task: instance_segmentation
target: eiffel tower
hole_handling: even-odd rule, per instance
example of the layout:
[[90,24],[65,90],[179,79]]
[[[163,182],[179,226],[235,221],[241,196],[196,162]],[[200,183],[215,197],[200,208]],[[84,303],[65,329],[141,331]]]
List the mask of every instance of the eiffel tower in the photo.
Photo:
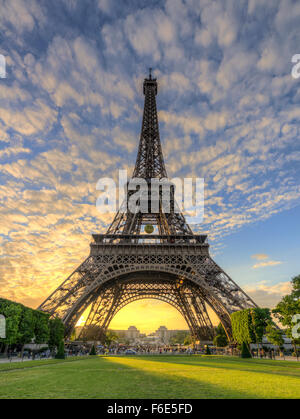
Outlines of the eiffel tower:
[[[156,213],[137,211],[131,212],[126,205],[121,206],[106,234],[93,234],[93,240],[90,246],[90,255],[42,304],[39,309],[63,320],[66,330],[66,337],[70,336],[78,320],[86,310],[90,308],[85,326],[98,325],[104,333],[117,312],[131,302],[142,299],[157,299],[170,304],[182,314],[195,341],[210,341],[215,334],[211,318],[212,311],[218,317],[230,340],[232,336],[230,314],[235,311],[256,306],[249,296],[222,270],[210,256],[207,236],[194,234],[185,219],[182,213],[174,210],[174,189],[170,189],[170,211],[164,212],[160,192],[158,197],[159,209]],[[139,147],[133,177],[146,180],[147,184],[154,178],[159,179],[168,178],[161,147],[156,101],[157,89],[157,80],[153,78],[150,71],[149,77],[144,80],[143,89],[145,100]],[[150,224],[156,228],[155,234],[145,234],[145,226]]]

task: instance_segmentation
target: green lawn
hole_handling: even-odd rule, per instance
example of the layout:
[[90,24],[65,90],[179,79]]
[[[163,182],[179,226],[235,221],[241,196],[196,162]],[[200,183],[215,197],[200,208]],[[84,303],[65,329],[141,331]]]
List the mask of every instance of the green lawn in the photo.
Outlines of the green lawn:
[[136,398],[278,398],[300,398],[300,363],[292,362],[261,360],[243,360],[238,358],[201,356],[188,356],[94,357],[64,361],[43,361],[27,362],[23,364],[0,365],[0,398]]

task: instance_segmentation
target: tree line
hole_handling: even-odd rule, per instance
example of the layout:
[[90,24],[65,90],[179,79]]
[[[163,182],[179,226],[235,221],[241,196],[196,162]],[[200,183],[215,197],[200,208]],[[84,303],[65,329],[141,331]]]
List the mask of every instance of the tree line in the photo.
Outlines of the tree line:
[[0,338],[0,352],[6,352],[10,349],[18,347],[23,351],[24,345],[32,343],[39,344],[48,344],[50,350],[53,351],[59,347],[64,338],[64,326],[61,320],[57,318],[51,320],[49,314],[36,310],[30,308],[18,303],[16,303],[6,299],[0,298],[0,313],[5,317],[6,327],[6,338]]
[[[283,334],[290,338],[293,346],[295,355],[297,355],[297,346],[300,342],[299,334],[292,333],[297,327],[294,321],[295,315],[300,315],[300,275],[292,279],[291,283],[292,289],[291,294],[284,297],[282,299],[273,310],[265,308],[252,308],[236,312],[231,315],[232,331],[234,341],[241,345],[246,356],[251,343],[259,345],[262,341],[263,336],[266,336],[269,342],[279,347],[284,344]],[[273,320],[272,315],[279,321],[284,329],[279,328]]]
[[[287,335],[291,340],[297,355],[297,347],[300,343],[299,332],[295,337],[295,329],[294,316],[300,313],[300,274],[291,281],[292,289],[291,294],[284,297],[273,310],[262,308],[253,308],[236,312],[231,315],[232,331],[234,341],[244,347],[244,352],[253,343],[260,344],[264,335],[268,338],[269,342],[277,346],[283,346],[283,334]],[[21,347],[23,349],[24,345],[31,343],[42,344],[48,344],[51,351],[58,349],[63,353],[64,326],[60,318],[50,319],[49,314],[29,308],[23,305],[0,297],[0,313],[6,318],[6,339],[0,338],[0,352],[7,352],[9,348]],[[112,332],[104,333],[99,327],[93,325],[89,328],[84,329],[83,340],[103,340],[108,346],[120,339]],[[216,329],[214,344],[220,347],[228,345],[227,336],[221,324]],[[182,343],[186,345],[192,343],[192,337],[188,334],[178,331],[178,334],[171,339],[171,343]],[[272,315],[280,322],[284,329],[280,329],[273,321]]]

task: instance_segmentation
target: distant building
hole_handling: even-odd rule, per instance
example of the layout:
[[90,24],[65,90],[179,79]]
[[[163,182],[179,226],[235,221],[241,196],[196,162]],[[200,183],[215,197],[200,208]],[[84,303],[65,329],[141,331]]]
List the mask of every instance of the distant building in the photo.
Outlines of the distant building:
[[168,344],[170,340],[171,335],[170,330],[168,330],[166,326],[161,326],[156,330],[155,334],[159,339],[161,343]]
[[181,332],[187,335],[189,334],[189,331],[187,330],[170,330],[165,326],[161,326],[156,330],[155,335],[159,340],[162,344],[169,344],[171,338]]
[[160,326],[156,331],[151,333],[147,335],[143,334],[134,326],[130,326],[127,330],[110,330],[124,340],[128,341],[132,344],[149,345],[147,344],[156,345],[169,345],[171,338],[179,333],[186,335],[190,333],[188,330],[168,330],[166,326]]
[[127,335],[129,340],[135,340],[140,337],[140,332],[135,326],[131,326],[128,328]]
[[112,332],[113,332],[121,338],[123,338],[131,342],[136,342],[141,336],[141,334],[139,330],[134,326],[130,326],[127,330],[112,330]]

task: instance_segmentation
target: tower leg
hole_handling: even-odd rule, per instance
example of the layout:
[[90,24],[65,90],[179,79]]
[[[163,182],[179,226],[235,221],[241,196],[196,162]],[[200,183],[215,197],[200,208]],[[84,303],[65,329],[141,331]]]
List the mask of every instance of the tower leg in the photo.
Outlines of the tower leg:
[[92,325],[98,326],[101,331],[99,334],[99,338],[103,337],[119,305],[122,292],[122,288],[116,284],[112,286],[102,290],[100,294],[93,303],[83,329],[82,330],[80,335],[81,339],[86,333],[88,328]]

